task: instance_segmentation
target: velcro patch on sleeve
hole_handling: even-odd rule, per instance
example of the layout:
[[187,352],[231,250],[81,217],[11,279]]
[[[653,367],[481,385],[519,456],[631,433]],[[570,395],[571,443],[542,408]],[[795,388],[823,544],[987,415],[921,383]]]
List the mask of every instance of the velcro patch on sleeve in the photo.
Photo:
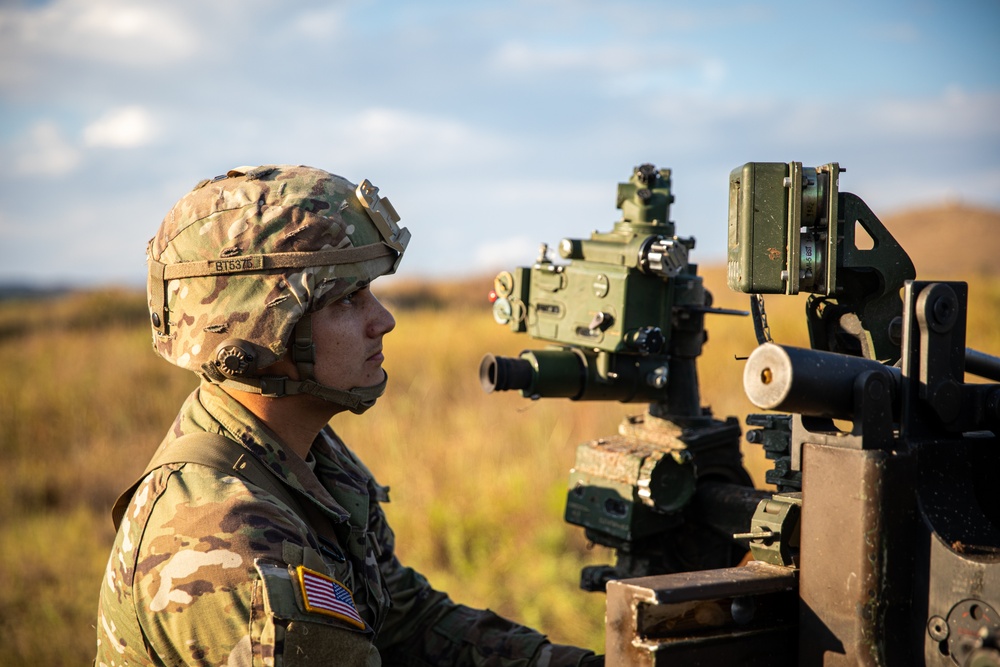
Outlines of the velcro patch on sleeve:
[[367,627],[361,618],[355,606],[352,593],[343,584],[332,578],[303,566],[297,566],[296,571],[306,611],[331,616],[345,621],[363,630]]

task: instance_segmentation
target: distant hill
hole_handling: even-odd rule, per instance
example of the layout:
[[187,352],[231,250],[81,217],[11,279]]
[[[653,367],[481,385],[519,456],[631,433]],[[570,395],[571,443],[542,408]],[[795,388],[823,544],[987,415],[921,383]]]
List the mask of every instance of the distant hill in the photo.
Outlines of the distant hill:
[[21,283],[0,283],[0,301],[16,299],[21,300],[34,300],[55,297],[63,295],[70,290],[65,287],[44,287]]
[[983,208],[957,203],[947,203],[940,206],[906,210],[879,218],[909,255],[916,267],[918,279],[968,278],[978,275],[1000,275],[1000,210]]

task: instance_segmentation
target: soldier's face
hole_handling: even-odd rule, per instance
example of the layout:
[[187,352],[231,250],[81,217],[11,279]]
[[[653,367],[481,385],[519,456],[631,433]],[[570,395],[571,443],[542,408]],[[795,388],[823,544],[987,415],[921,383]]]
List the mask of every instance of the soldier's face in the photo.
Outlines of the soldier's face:
[[382,337],[395,327],[395,319],[371,292],[369,288],[365,287],[340,300],[331,303],[312,315],[313,338],[316,348],[315,376],[318,382],[337,389],[345,390],[376,385],[384,380],[382,344]]

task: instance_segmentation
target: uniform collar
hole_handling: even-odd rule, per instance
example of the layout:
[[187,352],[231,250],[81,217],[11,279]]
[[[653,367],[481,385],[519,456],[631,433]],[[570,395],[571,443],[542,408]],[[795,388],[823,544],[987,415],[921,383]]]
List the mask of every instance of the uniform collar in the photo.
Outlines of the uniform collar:
[[[182,434],[201,430],[219,433],[237,441],[274,473],[279,480],[310,499],[335,521],[342,522],[349,520],[350,513],[338,503],[321,483],[305,461],[285,446],[276,435],[245,407],[219,387],[209,383],[202,383],[184,405],[178,419]],[[314,453],[325,455],[331,446],[321,433],[313,444]]]

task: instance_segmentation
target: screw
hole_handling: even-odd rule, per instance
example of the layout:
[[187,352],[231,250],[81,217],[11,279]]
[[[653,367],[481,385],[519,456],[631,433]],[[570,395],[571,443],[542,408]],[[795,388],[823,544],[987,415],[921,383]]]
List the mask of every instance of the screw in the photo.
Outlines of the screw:
[[948,625],[944,618],[935,615],[930,618],[927,625],[928,633],[931,638],[936,641],[943,641],[948,638],[949,632]]
[[938,322],[944,325],[947,324],[954,314],[954,305],[951,300],[945,297],[939,297],[933,305],[933,313]]

